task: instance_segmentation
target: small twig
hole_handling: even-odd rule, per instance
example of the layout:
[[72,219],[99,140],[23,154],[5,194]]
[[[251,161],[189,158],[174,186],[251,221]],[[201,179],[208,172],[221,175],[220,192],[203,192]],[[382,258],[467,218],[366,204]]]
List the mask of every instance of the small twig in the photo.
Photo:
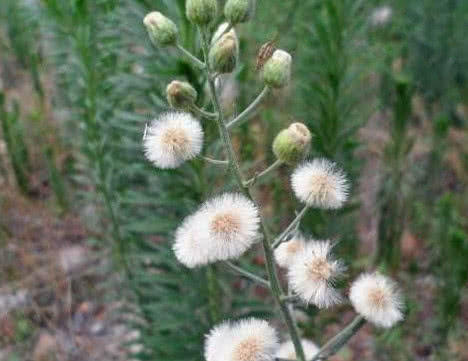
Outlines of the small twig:
[[206,65],[196,57],[183,47],[179,44],[178,45],[177,43],[176,48],[180,51],[198,68],[202,70],[205,69]]
[[240,114],[233,120],[229,122],[226,126],[229,130],[236,126],[241,125],[255,110],[266,96],[269,92],[269,88],[268,87],[264,87],[262,91],[252,103]]
[[255,282],[265,287],[270,287],[270,283],[266,280],[242,268],[237,266],[231,262],[227,261],[223,263],[231,269],[243,276],[250,279]]
[[276,249],[284,240],[289,234],[289,233],[295,229],[296,225],[298,225],[301,220],[309,208],[310,207],[306,205],[300,212],[296,217],[288,226],[275,240],[272,245],[273,249]]
[[365,319],[361,316],[356,316],[355,319],[336,335],[323,346],[311,361],[322,361],[327,359],[337,353],[362,326],[366,323]]
[[267,168],[250,179],[248,181],[244,182],[244,186],[248,187],[253,185],[258,179],[263,177],[275,170],[283,164],[280,160],[276,160],[274,163]]
[[194,111],[198,115],[202,117],[203,117],[214,120],[215,119],[219,116],[217,115],[219,114],[215,113],[208,112],[198,107],[194,104],[193,103],[190,107],[190,110]]
[[216,165],[228,166],[229,164],[230,163],[226,160],[218,160],[210,158],[211,157],[202,156],[201,158],[209,163]]

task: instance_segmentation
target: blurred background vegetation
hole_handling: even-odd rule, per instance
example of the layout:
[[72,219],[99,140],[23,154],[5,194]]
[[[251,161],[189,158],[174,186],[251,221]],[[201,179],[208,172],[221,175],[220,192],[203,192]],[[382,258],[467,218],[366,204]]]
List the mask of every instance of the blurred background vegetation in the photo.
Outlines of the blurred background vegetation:
[[[199,105],[205,104],[203,77],[172,49],[155,49],[148,40],[141,20],[147,12],[158,9],[179,25],[182,46],[201,56],[196,33],[185,17],[184,0],[0,0],[0,360],[202,360],[203,335],[215,323],[227,317],[274,317],[273,302],[263,289],[233,275],[220,264],[190,272],[177,262],[171,250],[172,235],[179,222],[208,196],[219,191],[227,174],[198,160],[173,171],[156,170],[143,157],[141,140],[146,123],[166,109],[165,86],[174,79],[191,81],[200,94]],[[293,82],[287,91],[272,95],[249,123],[235,130],[234,141],[248,175],[274,162],[270,144],[278,131],[295,121],[305,122],[314,133],[312,156],[325,156],[338,162],[352,178],[352,198],[346,209],[334,213],[310,212],[301,227],[308,236],[338,240],[338,251],[349,267],[349,282],[360,270],[380,268],[400,281],[406,298],[406,321],[386,332],[366,326],[334,360],[468,360],[468,261],[468,131],[468,2],[463,0],[345,0],[275,1],[259,1],[254,21],[237,28],[241,43],[241,61],[233,76],[225,79],[221,92],[224,109],[232,115],[244,109],[262,88],[255,70],[256,52],[269,39],[294,55]],[[287,167],[256,189],[272,230],[280,231],[293,217],[297,205],[289,187]],[[313,308],[296,310],[303,334],[321,344],[353,316],[347,305],[318,314]],[[261,274],[264,260],[259,250],[243,258],[243,266]],[[219,153],[216,130],[208,121],[204,125],[210,144],[205,153]]]

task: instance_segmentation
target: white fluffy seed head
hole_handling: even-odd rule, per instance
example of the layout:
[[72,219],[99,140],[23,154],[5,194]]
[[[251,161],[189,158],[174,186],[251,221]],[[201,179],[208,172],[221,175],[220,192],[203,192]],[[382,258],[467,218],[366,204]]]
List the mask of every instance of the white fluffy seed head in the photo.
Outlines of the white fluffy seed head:
[[274,353],[278,346],[278,339],[275,331],[266,321],[252,318],[232,323],[224,323],[214,328],[208,335],[205,344],[205,357],[206,361],[217,361],[221,360],[232,361],[272,361],[274,358]]
[[224,260],[237,258],[250,248],[258,235],[259,225],[259,215],[258,210],[251,200],[240,194],[236,193],[225,193],[204,203],[198,212],[201,220],[198,226],[198,233],[207,239],[212,261]]
[[226,193],[207,201],[192,215],[188,217],[176,231],[175,243],[173,248],[178,260],[188,267],[194,267],[222,260],[237,258],[253,245],[258,234],[260,220],[257,208],[251,201],[241,194],[233,193]]
[[203,141],[203,131],[199,122],[190,113],[176,112],[169,112],[161,115],[153,121],[148,130],[143,142],[146,157],[156,166],[163,169],[176,168],[186,161],[192,159],[201,153]]
[[232,338],[231,323],[228,321],[214,327],[206,336],[204,351],[205,360],[210,361],[227,360],[227,355],[229,342],[228,341]]
[[334,286],[337,279],[341,278],[345,269],[341,262],[331,258],[332,244],[328,241],[309,241],[301,252],[297,256],[294,262],[289,268],[288,277],[289,283],[295,293],[303,300],[307,303],[311,303],[315,305],[319,308],[327,308],[340,302],[342,297]]
[[304,237],[298,234],[290,239],[289,241],[281,243],[277,248],[274,253],[275,258],[278,265],[282,267],[287,268],[292,265],[297,255],[303,250],[305,246],[305,242]]
[[211,258],[210,257],[208,245],[206,237],[202,237],[197,230],[198,225],[201,221],[198,214],[196,213],[186,218],[176,231],[175,236],[175,241],[173,248],[176,257],[181,263],[190,268],[192,268],[210,263]]
[[292,175],[292,187],[297,198],[308,205],[312,207],[327,209],[336,209],[341,208],[348,196],[349,184],[343,172],[337,168],[335,164],[325,159],[314,159],[314,160],[306,162],[296,168]]
[[378,273],[371,274],[367,273],[361,275],[352,285],[350,291],[350,299],[356,311],[369,321],[378,326],[388,328],[392,326],[397,322],[403,319],[403,315],[402,311],[403,305],[400,294],[394,281]]
[[[290,339],[289,341],[282,343],[279,347],[275,355],[276,358],[295,360],[297,359],[295,350],[293,342]],[[305,339],[301,339],[301,342],[306,359],[309,360],[311,359],[318,353],[319,349],[314,343],[310,341]]]

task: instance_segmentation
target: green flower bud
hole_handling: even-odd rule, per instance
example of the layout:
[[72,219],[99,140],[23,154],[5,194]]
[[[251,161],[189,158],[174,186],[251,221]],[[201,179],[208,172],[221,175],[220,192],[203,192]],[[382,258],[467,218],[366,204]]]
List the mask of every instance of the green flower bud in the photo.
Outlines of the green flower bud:
[[276,137],[273,143],[273,151],[278,160],[290,165],[294,165],[305,157],[309,151],[312,137],[308,128],[302,123],[293,123],[288,128],[281,131]]
[[197,91],[188,83],[175,80],[171,82],[166,89],[167,100],[172,107],[178,109],[189,110],[190,108],[195,102],[197,98]]
[[143,23],[147,29],[150,38],[153,44],[165,46],[170,45],[174,45],[177,40],[178,31],[177,27],[173,21],[158,12],[151,12],[145,16]]
[[291,65],[292,59],[289,53],[282,50],[276,50],[271,57],[265,64],[263,68],[263,78],[266,85],[275,88],[281,88],[285,86],[289,83],[291,74]]
[[252,17],[255,7],[255,0],[228,0],[225,5],[224,9],[224,13],[227,20],[233,25],[240,23],[246,22]]
[[186,5],[186,15],[189,20],[194,24],[202,26],[207,25],[215,19],[217,12],[218,5],[217,4],[217,0],[187,0]]
[[222,36],[211,48],[209,54],[209,61],[212,68],[215,71],[222,74],[225,73],[229,73],[233,71],[236,65],[238,56],[238,41],[235,32],[230,31]]

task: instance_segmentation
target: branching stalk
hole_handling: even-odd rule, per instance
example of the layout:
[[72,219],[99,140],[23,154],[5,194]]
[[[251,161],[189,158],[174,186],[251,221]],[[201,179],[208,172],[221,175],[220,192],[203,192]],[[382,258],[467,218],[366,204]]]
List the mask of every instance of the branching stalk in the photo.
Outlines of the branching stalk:
[[209,163],[216,165],[226,166],[230,164],[229,163],[227,160],[220,160],[209,158],[211,157],[202,156],[201,158]]
[[[213,78],[213,73],[207,60],[209,51],[209,36],[205,29],[200,29],[204,58],[206,63],[205,72],[209,87],[211,99],[218,116],[216,120],[222,140],[226,150],[230,167],[233,173],[240,191],[253,202],[256,203],[247,187],[245,187],[241,170],[232,143],[228,129],[226,125]],[[261,216],[260,229],[263,236],[262,244],[265,256],[266,268],[269,277],[271,290],[274,298],[280,309],[288,329],[299,361],[305,361],[304,352],[300,340],[299,333],[286,303],[281,298],[284,294],[278,278],[273,258],[273,251],[271,247],[269,233]],[[247,108],[256,108],[250,106]],[[242,114],[246,113],[245,110]]]
[[366,323],[365,319],[361,316],[356,316],[354,320],[335,336],[325,344],[311,361],[322,361],[327,359],[335,354],[350,340],[353,335],[357,333],[362,326]]
[[198,115],[205,118],[215,120],[218,115],[219,114],[208,112],[198,107],[194,104],[193,103],[190,107],[190,109]]
[[262,91],[252,103],[240,114],[233,120],[228,123],[227,126],[228,129],[231,129],[242,124],[244,121],[248,120],[249,116],[254,112],[269,92],[269,88],[268,87],[264,87]]
[[268,288],[270,287],[270,283],[266,280],[236,265],[229,261],[225,261],[227,262],[224,262],[227,267],[233,270],[237,273],[261,285]]
[[177,44],[176,47],[178,50],[198,68],[202,70],[206,68],[206,65],[182,46],[179,44]]
[[285,240],[290,233],[299,223],[309,209],[309,206],[305,206],[296,217],[288,226],[275,240],[272,246],[274,250],[275,249]]
[[244,186],[249,187],[253,185],[257,180],[269,174],[278,168],[283,164],[280,160],[276,160],[275,162],[266,169],[261,172],[250,179],[244,183]]

